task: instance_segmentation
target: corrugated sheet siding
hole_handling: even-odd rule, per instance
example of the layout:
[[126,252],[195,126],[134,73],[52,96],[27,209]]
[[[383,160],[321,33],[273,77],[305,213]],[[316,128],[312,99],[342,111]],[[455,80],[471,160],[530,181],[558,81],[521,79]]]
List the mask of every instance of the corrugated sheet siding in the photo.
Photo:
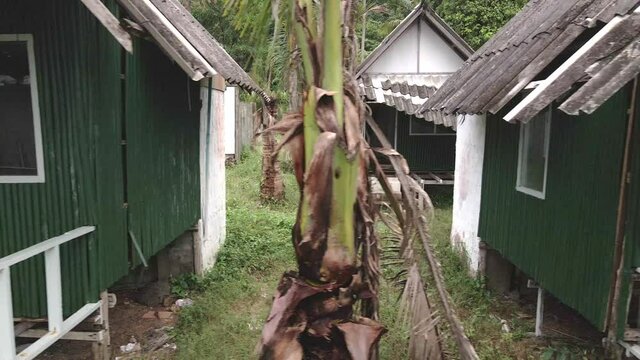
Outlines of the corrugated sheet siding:
[[636,97],[636,115],[634,127],[633,147],[632,154],[631,183],[629,191],[627,214],[627,223],[626,227],[627,233],[627,240],[632,253],[627,268],[635,268],[640,267],[640,96]]
[[[412,171],[416,172],[423,171],[453,171],[455,168],[455,149],[456,135],[410,135],[410,116],[398,111],[398,123],[397,150],[404,155],[407,160]],[[438,125],[440,131],[444,126]],[[422,119],[418,119],[418,121],[427,121]]]
[[553,115],[548,170],[546,200],[541,200],[515,191],[517,166],[519,127],[508,124],[499,117],[493,116],[488,119],[486,141],[481,214],[479,234],[481,238],[504,255],[518,267],[541,283],[545,289],[582,314],[596,326],[602,328],[604,322],[612,271],[612,263],[621,163],[626,125],[626,110],[628,106],[628,92],[623,92],[616,95],[591,116],[572,117],[556,110]]
[[[122,207],[122,180],[120,144],[120,47],[79,1],[55,0],[0,0],[0,33],[32,33],[34,37],[39,93],[46,180],[45,184],[0,184],[0,257],[9,254],[83,225],[97,225],[97,232],[62,247],[63,302],[67,314],[89,301],[95,301],[99,290],[112,283],[127,272],[127,244],[125,234],[125,213]],[[43,262],[40,257],[13,268],[14,309],[16,316],[44,316],[46,308],[45,303]],[[114,1],[108,1],[109,6],[114,7]]]
[[[456,135],[420,136],[410,135],[410,116],[402,112],[397,112],[394,108],[381,104],[370,104],[374,118],[392,144],[397,138],[397,146],[396,150],[402,154],[407,160],[412,171],[416,172],[427,171],[454,171],[455,167],[455,149]],[[379,141],[369,133],[370,145],[374,147],[380,147]],[[396,111],[397,113],[397,136],[395,132]],[[439,130],[445,127],[438,125]],[[417,119],[420,121],[427,121],[422,119]]]
[[627,220],[626,225],[625,251],[623,271],[623,282],[622,291],[618,305],[618,336],[623,336],[626,325],[629,307],[628,300],[630,289],[631,276],[635,273],[635,269],[640,267],[640,97],[637,97],[635,107],[635,120],[631,154],[631,182],[628,189],[627,206],[626,214]]
[[126,97],[127,141],[127,180],[129,227],[140,244],[145,257],[150,257],[196,223],[200,214],[199,125],[200,103],[198,83],[191,81],[177,65],[173,63],[154,45],[138,39],[134,45],[134,56],[127,56]]

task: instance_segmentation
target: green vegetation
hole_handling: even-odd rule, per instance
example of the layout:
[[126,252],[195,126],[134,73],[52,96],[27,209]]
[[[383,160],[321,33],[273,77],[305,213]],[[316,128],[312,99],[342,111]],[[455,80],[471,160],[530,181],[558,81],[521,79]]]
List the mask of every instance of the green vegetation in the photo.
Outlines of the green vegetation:
[[488,40],[505,24],[516,14],[517,14],[529,0],[494,0],[490,1],[484,0],[438,0],[433,2],[436,12],[462,36],[474,49],[478,49]]
[[[290,12],[287,1],[245,0],[229,0],[225,1],[191,0],[191,7],[194,15],[216,38],[232,56],[263,88],[271,90],[281,104],[285,104],[288,100],[287,86],[290,68],[291,42],[287,25]],[[528,0],[431,0],[430,4],[443,19],[447,22],[476,50],[525,5]],[[356,33],[358,44],[361,44],[363,14],[367,11],[366,22],[365,54],[370,53],[407,15],[421,1],[415,0],[368,0],[366,10],[359,1],[356,16]],[[273,14],[279,14],[276,28]],[[357,59],[363,58],[359,54]]]
[[[174,291],[179,290],[181,295],[193,297],[195,304],[182,310],[176,332],[178,351],[177,358],[190,360],[207,359],[247,359],[256,357],[254,350],[259,341],[262,327],[267,316],[278,280],[284,271],[295,268],[295,258],[291,244],[291,228],[294,224],[298,198],[297,187],[292,173],[283,173],[288,192],[285,202],[264,205],[260,200],[259,181],[261,170],[261,154],[248,151],[238,165],[227,168],[227,239],[213,270],[202,279],[196,282],[190,277],[174,282]],[[390,331],[381,341],[381,359],[397,359],[396,355],[406,353],[407,330],[396,320],[397,307],[400,291],[383,280],[381,286],[381,320]],[[385,273],[393,274],[395,270],[390,269]]]
[[281,274],[295,265],[295,259],[290,241],[291,228],[295,220],[295,209],[298,197],[295,181],[292,174],[284,174],[288,193],[285,201],[281,203],[263,204],[260,198],[259,180],[261,175],[261,154],[249,151],[238,165],[227,168],[227,238],[213,270],[193,288],[201,290],[190,293],[195,302],[194,306],[186,308],[181,312],[179,324],[176,331],[179,359],[246,359],[255,357],[254,350],[260,337],[261,329],[270,307],[275,287]]
[[[183,296],[193,297],[195,304],[181,311],[176,333],[179,359],[247,359],[256,357],[254,350],[259,340],[262,327],[270,308],[275,287],[282,273],[295,267],[295,259],[290,241],[298,198],[295,180],[288,165],[284,174],[288,192],[286,200],[280,203],[262,204],[259,193],[261,154],[248,151],[239,164],[227,169],[228,198],[227,213],[227,239],[213,270],[203,280],[188,276],[174,280],[173,290]],[[449,244],[451,217],[451,192],[442,188],[430,189],[436,209],[431,231],[436,252],[443,269],[445,281],[466,331],[482,359],[594,359],[593,350],[565,341],[538,341],[527,335],[535,328],[533,316],[512,301],[496,297],[486,290],[483,282],[467,276],[467,264]],[[407,359],[408,329],[400,323],[397,317],[401,288],[389,281],[402,268],[397,264],[383,267],[380,298],[381,306],[380,311],[381,321],[389,331],[380,342],[380,359]],[[425,273],[425,281],[432,302],[438,298],[429,276]],[[453,339],[447,338],[445,330],[445,349],[453,349]],[[511,328],[509,333],[502,332],[502,319]],[[384,227],[378,226],[380,237],[384,237]]]

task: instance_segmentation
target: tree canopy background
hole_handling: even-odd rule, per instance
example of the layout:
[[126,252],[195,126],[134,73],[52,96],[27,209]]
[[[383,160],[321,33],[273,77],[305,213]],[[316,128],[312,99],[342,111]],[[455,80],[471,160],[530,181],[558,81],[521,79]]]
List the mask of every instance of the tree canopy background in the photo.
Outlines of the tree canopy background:
[[[287,5],[288,0],[225,0],[190,0],[191,10],[196,18],[207,28],[229,53],[263,88],[267,89],[282,102],[287,102],[287,82],[289,70],[290,48],[286,32],[289,17]],[[476,50],[483,44],[527,3],[527,0],[432,0],[426,2]],[[362,33],[362,14],[367,10],[366,23],[365,56],[376,48],[385,37],[407,16],[421,0],[367,0],[366,10],[362,1],[360,4],[356,35],[360,37]],[[274,19],[278,9],[282,12],[278,17],[278,25]],[[229,2],[235,5],[230,7]]]

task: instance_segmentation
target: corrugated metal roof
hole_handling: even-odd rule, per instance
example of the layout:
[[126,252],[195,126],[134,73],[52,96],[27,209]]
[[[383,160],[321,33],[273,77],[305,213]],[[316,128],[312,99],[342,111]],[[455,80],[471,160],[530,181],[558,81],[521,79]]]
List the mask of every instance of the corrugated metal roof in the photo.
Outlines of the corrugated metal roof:
[[271,97],[254,82],[251,78],[235,61],[206,29],[176,0],[117,0],[137,22],[164,48],[167,53],[187,71],[194,80],[213,75],[211,68],[222,76],[231,84],[235,84],[248,91],[256,92],[268,103],[272,101]]
[[413,115],[416,117],[455,129],[457,128],[457,115],[447,115],[437,112],[432,112],[420,113],[417,111],[420,107],[429,97],[434,95],[440,86],[446,81],[450,74],[364,74],[358,80],[360,92],[367,100],[372,101],[390,106],[409,115]]
[[425,4],[421,4],[416,6],[412,12],[380,43],[358,67],[356,73],[356,77],[362,76],[369,68],[399,36],[403,34],[416,19],[423,17],[427,23],[431,24],[438,32],[442,34],[443,39],[448,42],[451,47],[455,51],[464,59],[466,59],[473,54],[473,48],[470,46],[439,16],[435,12],[431,7]]
[[[537,77],[555,60],[562,60],[563,64],[557,67],[516,111],[507,117],[511,120],[526,121],[534,116],[539,110],[565,94],[573,87],[587,79],[587,83],[559,107],[569,113],[592,112],[631,79],[640,72],[638,53],[640,36],[638,14],[632,11],[640,4],[638,0],[533,0],[465,63],[464,67],[449,79],[436,94],[423,105],[419,112],[431,110],[463,114],[488,112],[496,113]],[[582,46],[566,61],[560,57],[570,45]]]

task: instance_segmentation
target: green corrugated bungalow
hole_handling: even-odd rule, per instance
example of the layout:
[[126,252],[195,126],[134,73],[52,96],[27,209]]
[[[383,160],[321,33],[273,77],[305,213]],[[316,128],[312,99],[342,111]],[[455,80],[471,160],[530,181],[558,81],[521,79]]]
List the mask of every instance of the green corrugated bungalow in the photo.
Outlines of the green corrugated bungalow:
[[0,359],[16,359],[14,336],[25,330],[14,318],[49,318],[48,332],[22,353],[20,359],[32,359],[94,311],[106,308],[99,295],[140,263],[144,263],[186,231],[197,227],[196,265],[201,270],[211,265],[224,235],[224,148],[222,142],[224,80],[268,98],[202,26],[175,0],[0,0]]
[[461,163],[466,178],[457,177],[455,185],[452,241],[466,250],[473,272],[485,272],[490,281],[509,279],[513,268],[491,254],[498,254],[553,296],[579,313],[599,330],[608,333],[610,339],[617,340],[638,357],[640,347],[628,344],[637,340],[639,303],[634,284],[640,268],[640,108],[637,77],[640,70],[640,1],[533,0],[485,45],[469,58],[461,70],[452,76],[420,110],[463,114],[467,117],[457,131],[468,139],[458,143],[457,153],[464,158],[480,158],[480,162]]
[[[447,24],[426,4],[420,4],[401,22],[359,66],[356,74],[361,94],[370,106],[373,119],[380,127],[396,150],[406,158],[413,173],[423,178],[426,184],[452,184],[455,170],[455,152],[457,115],[423,114],[415,112],[444,82],[454,72],[459,69],[473,51],[455,31]],[[373,137],[372,146],[379,146]]]

